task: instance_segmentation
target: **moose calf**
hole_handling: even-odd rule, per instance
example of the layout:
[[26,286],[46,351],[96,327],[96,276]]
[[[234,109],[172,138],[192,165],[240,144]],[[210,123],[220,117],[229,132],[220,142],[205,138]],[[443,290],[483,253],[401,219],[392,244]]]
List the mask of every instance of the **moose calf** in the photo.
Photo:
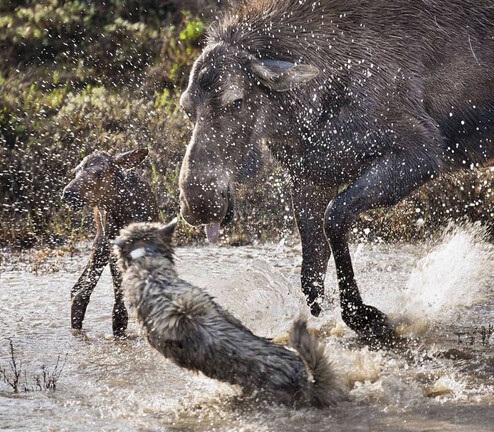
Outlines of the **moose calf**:
[[148,149],[140,149],[120,154],[114,157],[105,152],[97,151],[86,157],[74,170],[76,177],[63,189],[62,200],[74,209],[79,209],[87,204],[93,207],[97,230],[90,258],[83,272],[71,290],[71,324],[73,329],[81,329],[89,300],[105,266],[109,263],[113,279],[115,299],[112,316],[114,337],[123,337],[127,326],[128,316],[124,303],[121,288],[121,275],[109,244],[118,234],[120,229],[132,222],[158,221],[157,204],[148,184],[131,171],[125,171],[139,165],[148,154]]

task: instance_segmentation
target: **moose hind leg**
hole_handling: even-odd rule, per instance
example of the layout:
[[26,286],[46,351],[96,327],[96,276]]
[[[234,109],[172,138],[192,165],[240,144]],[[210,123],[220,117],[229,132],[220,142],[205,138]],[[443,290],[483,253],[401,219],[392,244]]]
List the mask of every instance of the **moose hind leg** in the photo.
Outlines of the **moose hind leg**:
[[111,256],[110,259],[110,267],[113,280],[115,300],[112,313],[112,328],[114,337],[119,338],[125,337],[125,333],[128,325],[128,313],[124,303],[122,287],[121,288],[122,280],[122,276],[117,264],[115,257]]
[[352,223],[359,214],[369,209],[393,205],[430,179],[437,173],[438,167],[433,160],[424,160],[409,154],[391,154],[375,162],[369,167],[344,191],[335,198],[328,206],[325,216],[325,230],[334,256],[340,293],[340,299],[343,321],[353,330],[363,337],[374,339],[385,339],[394,332],[385,314],[374,307],[366,305],[362,301],[355,278],[348,245],[348,232]]

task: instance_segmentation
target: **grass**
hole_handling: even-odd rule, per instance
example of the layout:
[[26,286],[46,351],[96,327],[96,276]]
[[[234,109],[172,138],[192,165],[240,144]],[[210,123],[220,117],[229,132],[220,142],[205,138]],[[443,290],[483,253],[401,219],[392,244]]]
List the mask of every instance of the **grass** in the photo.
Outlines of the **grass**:
[[18,360],[15,353],[13,341],[9,339],[9,351],[10,355],[9,364],[9,369],[4,368],[0,368],[0,375],[6,384],[11,388],[14,393],[50,390],[55,391],[59,380],[62,374],[67,358],[67,354],[62,361],[60,356],[58,356],[55,364],[51,369],[44,365],[40,366],[40,372],[36,374],[32,374],[28,375],[27,371],[23,367],[22,361]]

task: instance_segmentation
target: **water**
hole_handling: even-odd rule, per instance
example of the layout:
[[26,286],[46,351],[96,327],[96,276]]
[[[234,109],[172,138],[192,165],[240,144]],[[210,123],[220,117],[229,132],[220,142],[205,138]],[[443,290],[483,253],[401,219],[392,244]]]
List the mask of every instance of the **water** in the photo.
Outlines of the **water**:
[[[0,430],[25,431],[161,431],[177,430],[198,431],[423,431],[493,431],[494,417],[494,335],[482,334],[482,328],[494,322],[494,247],[483,240],[480,229],[471,228],[453,228],[435,245],[355,245],[352,249],[364,300],[379,307],[400,324],[400,332],[413,338],[402,347],[392,350],[372,350],[359,344],[353,333],[344,326],[339,316],[334,268],[330,264],[326,285],[328,296],[321,319],[311,318],[310,325],[320,330],[336,368],[350,388],[350,400],[333,409],[323,410],[310,409],[294,410],[285,407],[245,404],[235,388],[183,370],[164,359],[149,347],[134,319],[130,323],[128,340],[114,341],[111,335],[112,286],[109,271],[105,272],[92,297],[82,334],[73,334],[69,327],[69,293],[88,255],[32,252],[21,257],[4,254],[0,277],[0,368],[9,373],[9,339],[13,339],[16,356],[27,374],[24,380],[31,383],[43,364],[52,369],[59,356],[69,355],[55,391],[13,393],[5,382],[0,380]],[[283,244],[233,248],[209,246],[177,249],[177,267],[184,278],[206,289],[257,334],[282,339],[294,318],[308,311],[298,287],[301,260],[299,247]]]

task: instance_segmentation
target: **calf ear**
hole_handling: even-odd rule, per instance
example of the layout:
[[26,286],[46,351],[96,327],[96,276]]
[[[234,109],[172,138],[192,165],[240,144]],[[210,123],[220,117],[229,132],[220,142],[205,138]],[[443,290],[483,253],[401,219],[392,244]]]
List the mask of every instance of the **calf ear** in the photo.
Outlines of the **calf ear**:
[[160,231],[161,236],[167,240],[171,240],[172,237],[175,230],[177,226],[177,218],[174,218],[171,222],[164,226]]
[[145,159],[149,152],[148,149],[139,149],[119,154],[115,158],[115,162],[123,168],[126,169],[134,168],[138,165]]
[[281,92],[295,88],[302,84],[310,81],[319,74],[319,69],[311,65],[303,64],[297,65],[291,62],[267,59],[265,60],[259,60],[252,62],[251,67],[253,74],[262,84],[274,91]]

